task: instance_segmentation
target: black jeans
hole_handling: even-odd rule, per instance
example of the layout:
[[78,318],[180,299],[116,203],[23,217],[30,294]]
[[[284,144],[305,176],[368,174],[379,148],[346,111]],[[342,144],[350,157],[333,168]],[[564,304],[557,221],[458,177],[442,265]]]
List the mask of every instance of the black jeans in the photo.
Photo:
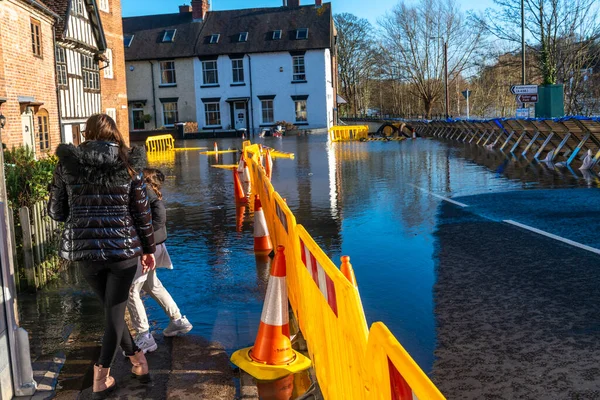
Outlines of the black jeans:
[[105,329],[100,356],[98,364],[106,368],[110,367],[119,344],[120,344],[126,355],[132,355],[139,350],[132,338],[124,318],[130,287],[135,276],[137,268],[137,258],[127,262],[112,263],[100,262],[77,262],[78,266],[82,269],[84,277],[103,303],[105,316]]

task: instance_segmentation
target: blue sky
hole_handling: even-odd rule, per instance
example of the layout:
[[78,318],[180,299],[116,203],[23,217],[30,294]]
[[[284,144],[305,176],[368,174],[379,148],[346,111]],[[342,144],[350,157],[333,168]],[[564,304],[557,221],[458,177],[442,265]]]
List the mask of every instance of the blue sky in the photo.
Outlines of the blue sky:
[[[398,0],[331,0],[334,13],[349,12],[361,17],[367,18],[371,23],[375,24],[378,18],[394,7]],[[178,12],[178,6],[185,3],[190,4],[190,0],[122,0],[123,16],[133,16],[154,14],[173,13]],[[212,4],[213,10],[221,10],[242,8],[263,7],[274,7],[282,5],[282,0],[211,0]],[[461,5],[464,10],[483,10],[487,7],[493,6],[492,0],[457,0]],[[301,0],[302,5],[314,3],[314,0]]]

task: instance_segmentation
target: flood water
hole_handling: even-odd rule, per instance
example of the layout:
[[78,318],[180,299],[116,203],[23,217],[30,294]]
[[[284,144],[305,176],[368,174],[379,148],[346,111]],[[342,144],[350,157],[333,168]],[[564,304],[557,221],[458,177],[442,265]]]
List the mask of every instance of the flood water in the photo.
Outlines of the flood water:
[[[438,234],[443,207],[454,207],[440,200],[439,196],[447,197],[478,196],[497,193],[529,191],[544,188],[554,189],[597,188],[599,179],[594,175],[584,176],[572,170],[554,170],[541,165],[472,146],[421,139],[398,142],[341,143],[329,144],[325,135],[261,139],[257,141],[284,151],[296,153],[295,159],[274,159],[273,184],[301,223],[337,265],[341,255],[350,255],[368,322],[383,321],[423,369],[435,376],[436,349],[440,342],[435,300],[442,289],[436,283],[445,243]],[[167,206],[168,248],[175,270],[159,270],[159,277],[194,327],[193,332],[220,343],[229,351],[251,345],[258,327],[269,267],[256,261],[253,251],[252,223],[248,218],[238,228],[233,197],[232,171],[210,167],[211,164],[237,164],[237,154],[223,154],[218,157],[202,155],[197,151],[183,151],[150,158],[151,165],[160,169],[168,176],[162,192]],[[147,299],[149,317],[157,330],[166,327],[168,319],[153,300]],[[177,143],[178,147],[212,146],[212,141],[190,140]],[[217,141],[220,149],[241,147],[241,140],[224,139]],[[21,313],[25,324],[33,322],[32,307]],[[75,318],[80,309],[59,311]],[[444,293],[446,301],[453,293]],[[78,288],[67,291],[77,294]],[[595,194],[597,189],[586,189]]]

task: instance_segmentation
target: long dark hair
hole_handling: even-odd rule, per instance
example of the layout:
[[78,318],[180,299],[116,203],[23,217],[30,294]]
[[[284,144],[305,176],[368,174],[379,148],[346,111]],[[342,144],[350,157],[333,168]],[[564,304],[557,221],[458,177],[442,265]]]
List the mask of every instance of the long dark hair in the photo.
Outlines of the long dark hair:
[[160,170],[152,168],[144,168],[143,171],[144,179],[147,184],[151,186],[152,190],[156,193],[158,200],[162,200],[163,197],[161,191],[162,184],[165,180],[165,176]]
[[117,143],[119,146],[119,157],[131,177],[134,178],[137,174],[129,162],[129,154],[130,150],[118,128],[115,121],[109,116],[105,114],[94,114],[87,119],[85,131],[85,140],[91,140],[108,141]]

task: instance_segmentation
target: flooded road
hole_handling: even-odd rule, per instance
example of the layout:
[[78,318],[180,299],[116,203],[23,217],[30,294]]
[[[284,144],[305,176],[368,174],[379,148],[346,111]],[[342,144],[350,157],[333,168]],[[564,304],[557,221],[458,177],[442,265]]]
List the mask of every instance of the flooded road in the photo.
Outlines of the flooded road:
[[[263,144],[296,154],[295,160],[274,159],[273,184],[302,224],[337,265],[342,254],[351,256],[368,322],[383,321],[448,398],[537,398],[537,387],[564,398],[577,387],[600,387],[600,369],[590,369],[590,363],[600,361],[600,340],[598,299],[593,285],[600,277],[590,266],[598,266],[599,255],[502,222],[509,219],[599,249],[600,195],[597,176],[584,176],[574,170],[552,170],[544,166],[472,146],[421,139],[413,141],[328,144],[325,135],[264,139]],[[158,271],[161,280],[195,328],[192,332],[223,344],[228,353],[252,344],[258,327],[269,267],[254,258],[251,222],[247,217],[239,227],[233,197],[232,171],[210,167],[214,163],[237,164],[237,153],[209,157],[194,150],[150,157],[150,163],[168,175],[163,191],[167,209],[168,247],[175,269]],[[90,292],[76,286],[60,289],[59,296],[74,294],[71,310],[48,305],[44,312],[63,315],[47,322],[57,326],[50,336],[66,336],[58,327],[62,318],[75,327],[90,322],[76,320]],[[25,299],[21,312],[24,324],[34,338],[43,339],[34,325],[41,314],[39,300]],[[151,299],[145,300],[154,331],[165,328],[169,320]],[[219,149],[241,147],[241,140],[218,140]],[[211,146],[213,142],[188,140],[177,146]],[[587,365],[577,364],[583,352],[590,350]],[[557,371],[567,363],[569,371]],[[580,391],[583,398],[592,392]],[[50,349],[39,347],[40,354]]]

